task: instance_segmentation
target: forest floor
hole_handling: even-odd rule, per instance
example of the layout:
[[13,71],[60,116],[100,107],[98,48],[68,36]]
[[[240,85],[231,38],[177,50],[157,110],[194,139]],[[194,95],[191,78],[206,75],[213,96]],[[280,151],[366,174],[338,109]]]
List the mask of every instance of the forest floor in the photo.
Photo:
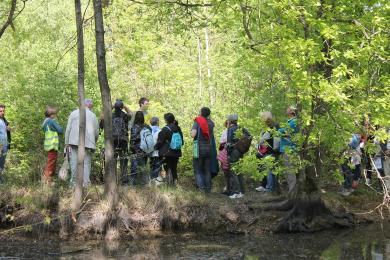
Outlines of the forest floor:
[[[254,184],[247,184],[248,190],[243,198],[233,200],[224,195],[220,194],[224,179],[220,176],[211,194],[204,194],[196,191],[191,177],[183,178],[176,188],[163,186],[118,187],[119,202],[116,217],[110,221],[108,229],[106,221],[107,208],[103,199],[103,185],[92,185],[86,192],[82,208],[77,217],[77,222],[73,223],[69,215],[72,196],[71,190],[64,185],[57,185],[51,188],[40,186],[29,187],[7,186],[0,186],[0,237],[15,233],[29,234],[41,236],[48,233],[52,233],[66,239],[70,236],[80,239],[105,237],[111,239],[130,237],[134,238],[153,235],[158,236],[166,232],[203,232],[209,234],[260,234],[272,232],[274,225],[287,213],[282,211],[266,211],[262,209],[263,200],[277,195],[267,194],[254,191]],[[345,211],[355,214],[362,222],[378,222],[383,221],[378,211],[368,213],[382,202],[382,195],[370,187],[362,185],[353,193],[347,197],[339,195],[337,186],[328,185],[322,189],[322,198],[329,209],[337,211]]]

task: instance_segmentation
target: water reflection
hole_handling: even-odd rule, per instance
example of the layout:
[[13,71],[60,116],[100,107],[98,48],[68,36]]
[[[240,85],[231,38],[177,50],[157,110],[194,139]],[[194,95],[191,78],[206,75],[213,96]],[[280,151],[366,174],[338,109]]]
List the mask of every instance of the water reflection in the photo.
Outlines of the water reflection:
[[348,259],[371,259],[375,260],[390,259],[390,239],[389,234],[390,227],[383,228],[373,225],[366,227],[362,227],[355,230],[332,231],[309,234],[289,234],[258,236],[210,236],[191,234],[169,235],[156,239],[137,239],[129,241],[110,242],[92,241],[67,241],[23,239],[0,241],[0,258],[8,257],[52,259],[135,259],[265,259]]

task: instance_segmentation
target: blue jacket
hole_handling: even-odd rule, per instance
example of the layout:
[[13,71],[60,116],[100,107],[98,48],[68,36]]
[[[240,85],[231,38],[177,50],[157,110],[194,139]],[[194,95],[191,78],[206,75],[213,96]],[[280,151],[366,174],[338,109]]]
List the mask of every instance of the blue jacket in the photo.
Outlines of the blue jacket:
[[296,145],[293,141],[292,143],[291,137],[295,134],[299,132],[299,129],[297,125],[297,120],[296,118],[292,118],[287,121],[287,127],[281,128],[278,130],[282,135],[282,137],[280,143],[280,152],[283,153],[285,152],[287,147],[293,150],[296,148]]
[[43,124],[42,123],[42,128],[43,132],[46,132],[47,130],[47,126],[49,126],[50,130],[55,131],[59,134],[63,134],[63,130],[62,128],[55,119],[49,118],[48,117],[46,121],[46,118]]

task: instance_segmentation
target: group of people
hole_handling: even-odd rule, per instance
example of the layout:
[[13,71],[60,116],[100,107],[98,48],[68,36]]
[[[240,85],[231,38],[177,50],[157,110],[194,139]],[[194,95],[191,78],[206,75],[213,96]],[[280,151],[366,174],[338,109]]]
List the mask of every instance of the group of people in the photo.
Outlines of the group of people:
[[[341,172],[343,173],[344,179],[343,185],[340,193],[345,196],[350,195],[358,186],[360,180],[365,178],[365,184],[371,186],[373,173],[380,176],[383,179],[379,185],[386,186],[387,190],[390,188],[390,139],[384,141],[374,135],[374,132],[380,130],[380,126],[372,126],[370,123],[369,117],[366,117],[363,122],[362,132],[352,134],[347,146],[343,153],[344,162],[341,165]],[[390,135],[390,129],[387,129],[387,134]],[[374,145],[370,147],[369,143]]]
[[[184,137],[178,122],[172,113],[165,113],[164,118],[164,126],[160,127],[160,119],[148,113],[149,100],[143,97],[139,101],[139,110],[134,112],[121,100],[117,100],[113,106],[112,119],[112,134],[116,160],[119,164],[120,171],[119,180],[122,185],[134,185],[138,182],[160,184],[168,173],[172,186],[176,183],[178,178],[177,167],[184,143]],[[238,124],[239,117],[236,113],[227,116],[222,134],[217,145],[214,133],[215,124],[210,118],[211,112],[208,107],[203,107],[195,118],[190,133],[193,145],[193,167],[196,184],[199,190],[206,193],[211,192],[212,178],[216,176],[221,168],[225,176],[226,184],[223,193],[233,199],[243,197],[245,192],[244,175],[235,173],[234,164],[245,156],[252,143],[252,137],[248,130]],[[274,166],[263,166],[270,162],[280,161],[283,165],[284,175],[287,182],[288,190],[292,191],[296,184],[296,175],[292,157],[296,154],[297,146],[294,141],[294,137],[299,131],[297,121],[297,110],[291,106],[285,111],[288,119],[284,127],[280,127],[269,111],[260,113],[264,124],[264,131],[260,133],[260,138],[256,148],[256,156],[259,160],[259,171],[267,173],[255,191],[264,192],[273,192],[278,186],[278,179],[274,171]],[[372,135],[366,134],[354,134],[344,152],[345,161],[341,166],[341,170],[344,176],[342,195],[348,195],[356,188],[361,175],[361,163],[365,160],[366,176],[367,184],[370,186],[372,171],[376,170],[383,176],[390,175],[390,141],[386,143],[380,142]],[[44,149],[47,153],[47,162],[43,171],[42,180],[46,183],[51,184],[55,173],[59,147],[59,136],[65,134],[65,153],[69,161],[71,174],[70,183],[74,186],[77,169],[77,157],[79,142],[79,109],[74,110],[69,116],[65,132],[56,120],[57,108],[47,106],[45,113],[45,118],[41,127],[45,135],[44,144]],[[92,111],[93,103],[91,99],[86,99],[85,151],[83,183],[84,188],[90,184],[92,154],[96,149],[96,143],[101,129],[104,129],[105,124],[102,115],[99,119]],[[8,122],[5,118],[5,106],[0,104],[0,184],[3,180],[3,172],[7,153],[10,148],[11,138],[11,129]],[[373,140],[377,147],[377,151],[371,156],[364,147],[368,140]],[[370,127],[366,120],[364,124],[367,134]]]

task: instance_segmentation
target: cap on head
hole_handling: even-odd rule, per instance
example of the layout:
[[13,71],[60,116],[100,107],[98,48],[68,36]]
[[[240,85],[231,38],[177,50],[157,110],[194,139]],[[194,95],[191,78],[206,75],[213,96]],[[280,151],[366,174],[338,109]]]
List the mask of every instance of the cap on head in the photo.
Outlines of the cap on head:
[[115,100],[117,101],[114,103],[114,106],[115,110],[122,110],[124,106],[124,105],[123,101],[119,100]]
[[228,116],[227,119],[227,120],[231,122],[236,121],[238,121],[238,115],[236,114],[232,114]]

